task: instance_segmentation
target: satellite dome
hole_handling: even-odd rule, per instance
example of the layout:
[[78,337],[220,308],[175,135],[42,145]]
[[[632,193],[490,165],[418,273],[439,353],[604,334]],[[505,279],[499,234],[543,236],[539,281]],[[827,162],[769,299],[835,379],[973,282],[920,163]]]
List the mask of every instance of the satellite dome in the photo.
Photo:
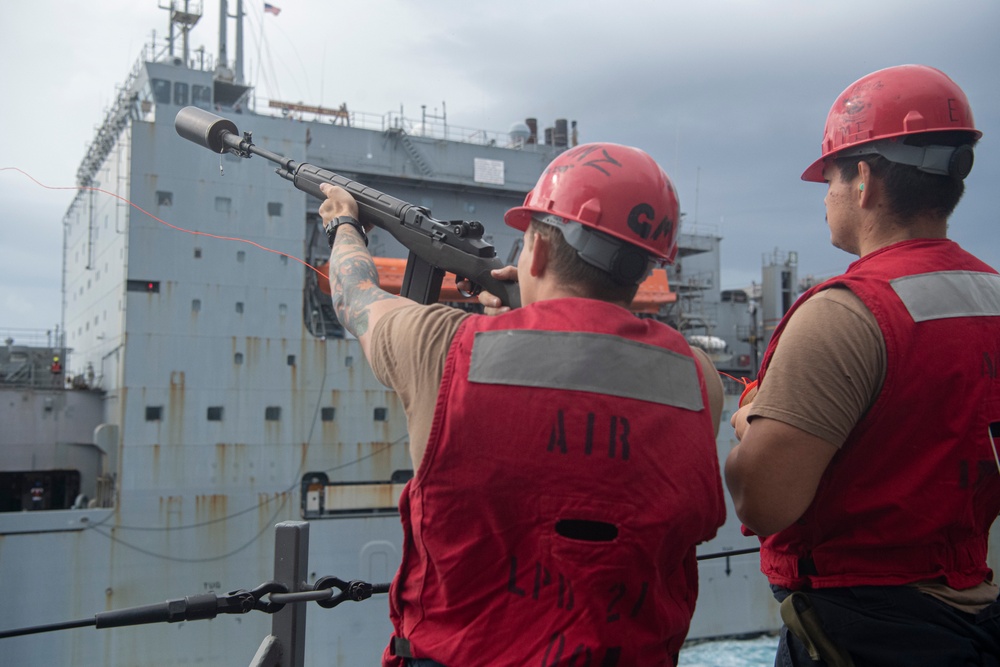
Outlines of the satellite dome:
[[523,143],[528,140],[531,135],[531,132],[529,128],[525,123],[517,122],[512,125],[509,130],[509,135],[512,141],[516,143]]

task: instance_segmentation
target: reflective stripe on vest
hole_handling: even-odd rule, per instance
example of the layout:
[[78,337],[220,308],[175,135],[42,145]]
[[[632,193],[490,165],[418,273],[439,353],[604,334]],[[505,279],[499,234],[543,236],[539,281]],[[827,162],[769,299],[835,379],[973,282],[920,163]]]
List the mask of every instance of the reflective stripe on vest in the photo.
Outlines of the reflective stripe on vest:
[[1000,275],[969,271],[946,271],[907,276],[891,280],[890,284],[916,322],[961,317],[1000,316]]
[[[665,349],[606,334],[529,330],[478,331],[475,336],[468,379],[472,382],[594,392],[698,411],[704,409],[695,359]],[[588,359],[588,364],[579,364],[580,359]]]

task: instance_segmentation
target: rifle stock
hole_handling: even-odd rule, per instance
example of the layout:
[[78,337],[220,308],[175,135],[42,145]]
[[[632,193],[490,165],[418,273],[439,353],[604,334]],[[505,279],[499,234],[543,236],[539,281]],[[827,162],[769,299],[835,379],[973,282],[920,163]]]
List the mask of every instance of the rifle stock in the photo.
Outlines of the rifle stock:
[[495,247],[481,239],[485,228],[477,221],[443,221],[432,218],[427,209],[410,204],[333,172],[308,163],[298,163],[286,157],[255,146],[248,131],[241,138],[233,122],[196,107],[186,107],[177,112],[175,128],[180,136],[218,153],[228,152],[246,158],[256,154],[279,165],[275,173],[291,182],[297,188],[320,199],[326,199],[319,185],[326,183],[342,187],[352,194],[359,205],[359,221],[387,231],[409,250],[409,255],[401,295],[422,303],[437,302],[445,272],[450,272],[499,297],[504,304],[515,308],[521,304],[517,283],[496,280],[490,272],[505,265],[496,256]]

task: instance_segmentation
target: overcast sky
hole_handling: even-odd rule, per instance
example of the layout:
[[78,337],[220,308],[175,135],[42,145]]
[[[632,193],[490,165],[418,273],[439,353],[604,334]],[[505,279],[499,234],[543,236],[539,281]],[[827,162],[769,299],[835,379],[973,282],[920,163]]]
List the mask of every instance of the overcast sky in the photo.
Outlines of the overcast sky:
[[[246,73],[258,86],[258,97],[382,113],[401,109],[412,118],[446,104],[449,124],[501,131],[530,116],[544,128],[560,117],[578,121],[580,141],[611,141],[645,148],[666,169],[679,189],[685,225],[722,235],[723,288],[742,287],[759,278],[763,257],[775,251],[799,253],[799,275],[828,276],[842,271],[853,258],[831,247],[822,204],[824,187],[799,180],[802,170],[817,157],[825,118],[834,98],[853,81],[876,69],[904,63],[930,64],[948,73],[968,94],[978,128],[984,132],[965,197],[952,219],[951,236],[995,267],[1000,267],[1000,7],[999,0],[954,0],[948,3],[913,0],[741,0],[573,2],[558,0],[471,2],[467,0],[271,0],[282,12],[263,15],[263,1],[247,2]],[[18,167],[48,186],[73,188],[78,165],[107,109],[153,31],[162,40],[167,28],[166,0],[35,0],[5,4],[0,36],[0,168]],[[0,330],[51,328],[61,320],[62,219],[74,191],[43,189],[16,171],[1,170]],[[202,0],[203,18],[192,34],[191,45],[217,53],[219,2]],[[236,41],[230,28],[230,58]]]

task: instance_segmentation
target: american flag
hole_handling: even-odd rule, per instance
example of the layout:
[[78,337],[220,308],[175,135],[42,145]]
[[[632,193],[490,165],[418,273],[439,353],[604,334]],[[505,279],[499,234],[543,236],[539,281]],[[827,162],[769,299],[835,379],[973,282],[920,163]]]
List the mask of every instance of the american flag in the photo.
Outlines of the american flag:
[[276,16],[280,14],[281,9],[279,7],[272,5],[268,3],[264,3],[264,13],[270,13]]

